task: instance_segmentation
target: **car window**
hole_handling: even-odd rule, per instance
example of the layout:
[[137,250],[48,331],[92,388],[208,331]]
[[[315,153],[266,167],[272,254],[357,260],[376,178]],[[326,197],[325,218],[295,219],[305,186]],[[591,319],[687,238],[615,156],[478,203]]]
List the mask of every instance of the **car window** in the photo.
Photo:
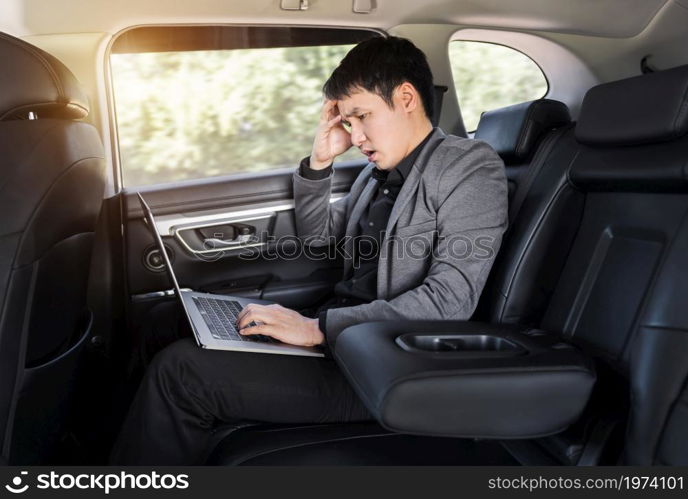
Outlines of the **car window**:
[[474,131],[477,127],[482,112],[543,97],[548,92],[548,83],[542,71],[533,60],[517,50],[501,45],[482,42],[455,40],[449,43],[449,55],[454,83],[466,130]]
[[[310,152],[322,98],[322,85],[338,63],[355,43],[378,34],[372,31],[298,28],[196,27],[192,28],[143,28],[127,32],[116,41],[110,53],[110,60],[122,175],[124,186],[136,186],[293,166]],[[364,158],[361,154],[352,150],[338,160]]]

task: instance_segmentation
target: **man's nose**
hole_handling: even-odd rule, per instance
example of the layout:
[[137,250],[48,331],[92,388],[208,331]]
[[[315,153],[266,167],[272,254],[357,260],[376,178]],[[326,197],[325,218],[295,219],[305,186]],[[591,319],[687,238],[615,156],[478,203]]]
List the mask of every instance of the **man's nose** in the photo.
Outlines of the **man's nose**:
[[352,144],[357,147],[360,147],[367,139],[365,135],[360,126],[352,125],[351,136]]

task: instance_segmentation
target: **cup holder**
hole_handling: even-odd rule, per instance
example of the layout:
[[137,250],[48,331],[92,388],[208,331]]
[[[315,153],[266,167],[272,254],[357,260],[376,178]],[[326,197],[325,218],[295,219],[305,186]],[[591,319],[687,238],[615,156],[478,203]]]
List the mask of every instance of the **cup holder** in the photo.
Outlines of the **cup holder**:
[[410,333],[398,336],[395,341],[400,347],[409,352],[428,353],[448,353],[461,354],[469,356],[504,356],[521,355],[526,351],[523,347],[512,341],[503,337],[484,334],[427,334]]

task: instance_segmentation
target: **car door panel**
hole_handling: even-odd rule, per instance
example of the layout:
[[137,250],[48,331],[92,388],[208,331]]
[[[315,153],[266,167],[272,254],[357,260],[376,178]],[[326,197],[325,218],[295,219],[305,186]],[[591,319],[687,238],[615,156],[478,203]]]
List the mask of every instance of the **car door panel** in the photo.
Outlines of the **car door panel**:
[[[232,294],[275,301],[291,308],[315,307],[329,295],[335,282],[341,278],[342,258],[330,247],[306,254],[300,250],[294,222],[294,203],[292,195],[292,177],[294,168],[284,170],[240,175],[124,190],[123,194],[124,226],[129,294],[139,303],[145,303],[144,310],[161,300],[169,299],[169,294],[159,293],[172,288],[171,283],[163,267],[151,234],[143,219],[136,192],[140,192],[151,208],[181,287],[221,294]],[[337,165],[332,184],[332,201],[345,196],[365,162],[348,162]],[[230,241],[235,238],[236,225],[243,225],[255,229],[256,239],[250,244],[237,244],[229,248],[209,245],[208,240]],[[141,312],[133,309],[134,316]]]

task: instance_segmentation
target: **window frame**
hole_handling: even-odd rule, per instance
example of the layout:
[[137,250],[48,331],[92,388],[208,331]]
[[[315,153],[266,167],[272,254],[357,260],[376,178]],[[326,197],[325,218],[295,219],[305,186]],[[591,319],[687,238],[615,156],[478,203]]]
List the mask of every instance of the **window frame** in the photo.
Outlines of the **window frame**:
[[[524,56],[536,66],[544,78],[546,86],[546,90],[542,96],[532,100],[547,98],[551,89],[550,81],[546,73],[538,62],[526,52],[516,47],[499,42],[487,40],[465,39],[460,36],[460,31],[451,37],[447,45],[447,56],[451,77],[452,84],[454,88],[454,92],[459,106],[459,110],[461,114],[461,119],[465,126],[465,122],[463,116],[461,101],[458,90],[454,81],[453,74],[452,59],[450,53],[450,47],[453,42],[467,42],[487,44],[499,46],[510,49]],[[466,130],[467,134],[472,137],[477,129],[477,124],[475,130]],[[481,114],[487,111],[491,111],[491,109],[481,110]],[[507,105],[519,104],[518,102]]]

